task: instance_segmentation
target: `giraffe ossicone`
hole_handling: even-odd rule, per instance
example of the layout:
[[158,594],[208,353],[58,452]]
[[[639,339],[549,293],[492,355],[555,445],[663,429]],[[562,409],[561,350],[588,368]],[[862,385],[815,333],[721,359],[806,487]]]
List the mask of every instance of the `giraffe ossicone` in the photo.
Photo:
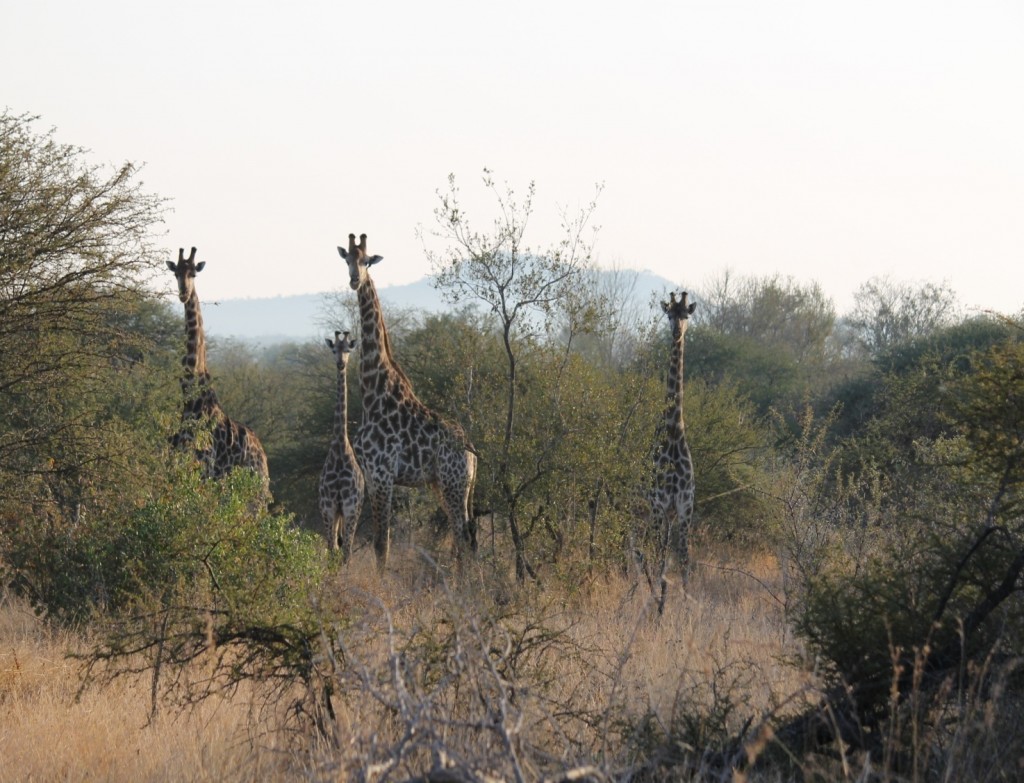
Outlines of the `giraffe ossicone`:
[[451,525],[456,560],[461,562],[466,548],[476,550],[475,530],[471,516],[472,494],[476,476],[477,458],[469,439],[458,424],[445,419],[422,403],[415,395],[410,381],[393,356],[377,292],[368,270],[383,258],[367,254],[366,235],[362,233],[357,244],[355,234],[349,234],[348,250],[339,246],[337,250],[348,266],[350,287],[357,293],[361,328],[360,377],[363,411],[361,425],[355,440],[355,448],[363,473],[374,522],[374,543],[379,568],[384,569],[388,558],[392,520],[392,495],[395,486],[431,486],[437,494]]

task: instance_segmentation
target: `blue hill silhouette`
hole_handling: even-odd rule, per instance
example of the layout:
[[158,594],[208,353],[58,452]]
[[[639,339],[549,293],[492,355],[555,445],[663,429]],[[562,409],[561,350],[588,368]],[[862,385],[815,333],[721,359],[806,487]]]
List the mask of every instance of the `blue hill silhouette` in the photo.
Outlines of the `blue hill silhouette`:
[[[330,299],[339,295],[338,291],[263,298],[229,299],[202,303],[206,332],[215,339],[229,338],[266,345],[282,342],[318,339],[327,331],[322,324]],[[385,306],[431,313],[445,312],[453,309],[434,286],[429,276],[412,283],[379,288],[379,295]],[[639,272],[628,270],[628,274],[637,276],[632,298],[637,305],[645,308],[649,303],[652,293],[661,295],[674,285],[671,281],[647,271]]]

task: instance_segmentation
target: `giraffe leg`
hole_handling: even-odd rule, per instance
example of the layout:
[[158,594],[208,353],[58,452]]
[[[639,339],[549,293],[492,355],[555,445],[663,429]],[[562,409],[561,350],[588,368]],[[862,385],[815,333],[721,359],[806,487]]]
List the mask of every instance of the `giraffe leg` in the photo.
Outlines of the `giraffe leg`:
[[359,497],[355,502],[347,504],[343,516],[343,531],[341,535],[341,539],[339,543],[342,551],[343,562],[347,562],[351,555],[354,549],[354,542],[355,534],[362,508],[362,497]]
[[443,485],[440,490],[443,505],[448,516],[453,538],[453,550],[457,561],[461,563],[465,550],[475,553],[477,549],[475,523],[471,515],[472,491],[475,478],[475,454],[460,450],[458,456],[453,461],[462,468],[442,477]]
[[325,532],[329,549],[337,551],[339,542],[338,538],[340,518],[333,505],[324,511]]
[[470,532],[465,507],[465,492],[462,488],[449,486],[443,488],[440,494],[443,506],[451,528],[453,552],[457,562],[462,560],[464,550],[470,545],[468,536]]
[[473,503],[477,466],[477,456],[471,452],[464,452],[466,461],[467,471],[466,477],[467,481],[463,504],[466,522],[466,536],[471,550],[474,555],[478,552],[477,529],[477,523],[473,508]]
[[680,519],[679,526],[678,540],[676,550],[676,554],[680,570],[685,580],[689,569],[689,544],[688,540],[689,536],[688,521]]
[[667,601],[669,586],[669,568],[679,527],[679,519],[676,513],[676,509],[669,505],[660,516],[661,527],[658,531],[658,558],[657,565],[658,573],[657,596],[657,611],[659,616],[663,615]]
[[389,477],[385,479],[374,481],[374,487],[371,497],[371,507],[374,523],[374,546],[377,559],[378,571],[384,571],[389,554],[393,485]]

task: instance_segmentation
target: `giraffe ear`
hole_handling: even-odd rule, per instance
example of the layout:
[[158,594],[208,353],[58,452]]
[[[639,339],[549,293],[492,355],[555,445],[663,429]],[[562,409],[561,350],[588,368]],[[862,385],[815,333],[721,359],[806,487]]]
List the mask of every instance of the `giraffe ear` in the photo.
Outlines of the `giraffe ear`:
[[691,314],[695,311],[696,305],[696,303],[690,303],[687,309],[689,314]]
[[173,261],[169,260],[166,262],[168,267],[171,271],[176,273],[177,269],[176,265]]
[[325,342],[327,346],[333,350],[334,346],[330,338],[325,338]]
[[195,268],[197,273],[201,271],[202,271],[205,266],[206,262],[202,261],[197,264]]
[[381,255],[375,255],[368,258],[365,263],[367,267],[371,266],[378,263],[384,259]]
[[343,247],[339,246],[337,248],[339,254],[343,259],[347,261],[347,252]]

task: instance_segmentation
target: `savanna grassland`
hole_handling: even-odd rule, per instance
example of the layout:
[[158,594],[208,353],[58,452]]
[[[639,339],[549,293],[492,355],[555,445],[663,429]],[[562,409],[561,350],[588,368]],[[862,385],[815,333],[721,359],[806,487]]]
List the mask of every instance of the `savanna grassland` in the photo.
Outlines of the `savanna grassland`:
[[[842,314],[816,284],[777,275],[742,280],[726,275],[689,290],[683,395],[665,399],[671,329],[658,302],[638,303],[629,271],[600,271],[593,264],[595,200],[562,220],[565,235],[544,246],[529,243],[534,185],[518,194],[483,172],[498,217],[474,229],[451,177],[424,237],[430,270],[453,308],[443,315],[384,310],[391,352],[424,404],[463,428],[479,457],[472,509],[477,551],[457,564],[447,520],[429,491],[400,488],[394,495],[393,556],[382,571],[375,564],[366,507],[349,564],[327,548],[316,492],[334,422],[338,370],[322,339],[260,347],[210,337],[209,377],[222,409],[257,433],[268,454],[272,504],[248,469],[211,480],[196,459],[212,422],[193,420],[196,450],[172,449],[168,439],[182,427],[184,319],[157,237],[167,202],[144,188],[135,166],[100,167],[26,115],[0,114],[0,780],[719,781],[1010,781],[1024,777],[1024,317],[966,310],[945,285],[876,279],[865,282]],[[681,403],[697,486],[689,569],[677,562],[648,503],[655,431]],[[325,333],[358,326],[354,297],[347,291],[325,301]],[[347,432],[360,427],[363,400],[355,361],[350,369]],[[659,612],[661,573],[668,577],[667,599]]]
[[[479,584],[464,591],[438,584],[429,565],[407,550],[392,571],[379,578],[367,551],[332,588],[366,613],[360,624],[343,633],[353,654],[351,665],[365,670],[366,683],[338,675],[336,745],[322,740],[311,747],[288,722],[289,696],[253,683],[187,708],[165,702],[151,715],[152,676],[145,673],[81,688],[82,663],[74,658],[90,648],[87,633],[50,629],[18,598],[5,595],[0,624],[0,780],[344,780],[381,777],[389,757],[418,718],[394,713],[386,707],[390,662],[398,648],[427,657],[452,653],[421,638],[437,633],[455,616],[480,630],[497,611],[513,629],[534,628],[520,638],[543,649],[527,650],[515,685],[528,694],[515,706],[521,766],[527,779],[538,779],[559,766],[626,772],[650,762],[648,745],[664,744],[661,753],[689,756],[681,741],[675,749],[665,742],[674,724],[689,720],[693,733],[722,738],[750,715],[791,714],[815,698],[817,682],[799,662],[802,646],[787,629],[781,606],[767,588],[779,589],[779,570],[770,557],[719,568],[714,563],[696,567],[689,590],[674,589],[665,616],[656,619],[652,595],[619,575],[604,575],[571,596],[558,589],[517,596],[510,585]],[[407,756],[383,777],[409,780],[435,749],[470,759],[481,773],[498,772],[507,765],[494,759],[494,741],[488,728],[451,728],[408,739]],[[409,695],[409,710],[473,715],[475,701],[487,690],[490,671],[464,677],[461,692],[425,689]],[[195,676],[202,677],[203,661],[195,662]],[[647,734],[629,735],[628,724]]]

